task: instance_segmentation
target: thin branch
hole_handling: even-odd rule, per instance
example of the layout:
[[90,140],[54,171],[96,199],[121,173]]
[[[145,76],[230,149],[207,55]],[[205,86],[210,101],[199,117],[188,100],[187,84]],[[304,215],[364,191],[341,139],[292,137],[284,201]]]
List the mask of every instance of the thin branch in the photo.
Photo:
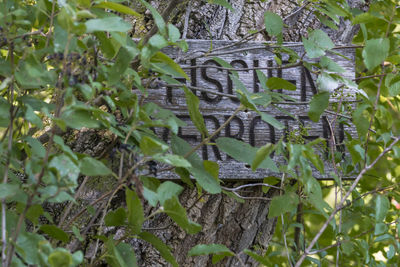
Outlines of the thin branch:
[[232,193],[236,196],[241,199],[248,200],[263,200],[268,201],[272,200],[272,198],[260,197],[246,197],[241,195],[235,191],[232,191]]
[[49,43],[52,33],[53,26],[54,22],[55,10],[55,6],[57,1],[52,1],[52,7],[50,19],[49,32],[47,33],[47,37],[45,45],[45,48],[47,48],[49,44]]
[[243,105],[240,105],[228,119],[213,133],[207,138],[205,139],[191,150],[184,155],[184,158],[186,158],[190,156],[192,154],[198,149],[209,142],[210,142],[213,137],[214,137],[231,122],[232,119],[244,108]]
[[257,183],[253,184],[247,184],[232,188],[224,187],[220,187],[223,189],[229,191],[237,191],[244,188],[251,187],[260,186],[264,186],[274,188],[280,190],[284,190],[280,187],[279,187],[265,183]]
[[190,0],[187,6],[185,14],[184,25],[182,37],[183,41],[184,40],[186,39],[187,31],[188,31],[189,19],[191,11],[192,5],[192,0]]
[[207,68],[212,68],[220,70],[235,71],[242,71],[261,70],[267,70],[284,69],[295,68],[301,66],[302,66],[302,62],[299,62],[295,63],[278,66],[266,67],[240,68],[230,68],[214,65],[204,65],[186,66],[182,66],[182,69],[188,69]]
[[[7,156],[6,163],[4,171],[3,182],[4,185],[8,183],[8,175],[12,148],[13,138],[13,134],[14,114],[13,109],[14,111],[14,43],[11,41],[9,44],[10,58],[10,62],[12,73],[11,82],[9,88],[9,99],[10,107],[9,112],[10,116],[9,133],[8,137]],[[2,262],[2,266],[7,266],[7,258],[6,249],[7,245],[6,218],[6,199],[2,197],[1,201],[2,217],[1,216],[2,225],[1,229],[2,241],[2,250],[1,254]]]
[[367,171],[368,171],[387,153],[392,150],[393,147],[397,144],[400,139],[399,135],[389,146],[385,148],[371,164],[364,167],[356,178],[347,192],[345,196],[344,196],[339,204],[331,214],[309,245],[296,264],[295,267],[300,267],[302,263],[309,253],[321,236],[328,226],[330,222],[334,217],[339,210],[340,210],[344,203],[353,191],[358,184],[361,179]]
[[[71,202],[68,205],[68,206],[64,211],[59,222],[58,227],[61,228],[62,228],[66,218],[70,212],[74,204],[75,203]],[[79,187],[79,188],[76,192],[74,196],[74,200],[78,200],[77,199],[80,195],[83,190],[84,187],[89,178],[89,176],[85,176],[84,180],[82,182]]]

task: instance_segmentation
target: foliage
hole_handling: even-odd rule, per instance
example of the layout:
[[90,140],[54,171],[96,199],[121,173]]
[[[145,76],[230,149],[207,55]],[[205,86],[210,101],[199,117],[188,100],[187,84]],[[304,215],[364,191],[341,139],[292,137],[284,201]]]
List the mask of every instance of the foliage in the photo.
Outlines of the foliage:
[[[235,159],[249,164],[254,171],[259,168],[270,169],[281,175],[264,179],[282,190],[273,198],[269,218],[278,217],[278,225],[270,248],[254,247],[235,253],[222,244],[199,244],[190,250],[188,257],[212,254],[212,262],[244,253],[264,265],[299,265],[304,262],[327,266],[336,261],[350,265],[391,266],[399,265],[399,208],[400,196],[398,189],[400,170],[399,122],[400,88],[397,68],[400,63],[398,30],[400,15],[395,1],[377,1],[372,3],[368,12],[350,8],[345,1],[305,1],[327,27],[336,29],[340,19],[348,20],[361,29],[352,42],[357,45],[356,58],[357,84],[341,77],[342,68],[324,55],[336,52],[329,36],[322,30],[311,31],[303,40],[306,58],[283,46],[284,19],[271,12],[265,12],[265,29],[276,41],[276,62],[280,64],[280,54],[285,52],[316,75],[319,93],[312,98],[308,115],[317,122],[325,111],[336,114],[330,126],[344,124],[356,127],[358,137],[347,134],[344,144],[319,139],[309,142],[291,137],[257,148],[232,138],[213,139],[220,131],[209,132],[199,109],[199,98],[190,90],[182,86],[187,102],[188,114],[203,139],[195,148],[178,136],[178,129],[186,124],[170,112],[146,100],[150,84],[158,78],[170,84],[178,83],[177,78],[189,78],[179,65],[161,50],[169,45],[185,50],[187,46],[176,27],[163,19],[156,9],[143,0],[141,4],[152,13],[158,32],[136,42],[129,37],[130,26],[125,16],[141,17],[141,13],[119,1],[47,1],[2,0],[0,4],[0,145],[2,183],[0,187],[2,243],[2,266],[75,266],[89,262],[93,265],[105,260],[110,266],[137,266],[137,258],[128,240],[140,239],[153,245],[172,266],[178,265],[170,248],[160,239],[143,228],[144,223],[158,214],[166,214],[187,233],[194,234],[201,230],[201,225],[190,220],[178,198],[184,187],[174,182],[155,179],[157,171],[174,171],[188,187],[195,183],[200,193],[217,194],[222,192],[216,164],[201,159],[195,151],[203,145],[211,143]],[[272,90],[298,90],[288,81],[278,78],[267,79],[261,71],[257,72],[263,91],[256,94],[249,92],[233,71],[230,76],[240,102],[233,116],[245,109],[257,112],[263,120],[279,130],[283,125],[273,117],[261,111],[258,107],[286,97]],[[112,144],[122,167],[116,169],[109,158],[74,152],[67,139],[83,129],[94,129],[112,137]],[[78,187],[90,178],[111,180],[112,188],[79,212],[72,214],[71,207],[79,202]],[[89,241],[88,231],[91,227],[96,229],[94,258],[86,259],[81,249],[74,244]],[[121,190],[125,191],[124,204],[114,211],[110,206],[111,200]],[[353,88],[355,104],[347,104],[340,95],[341,88]],[[172,137],[167,143],[154,133],[153,128],[168,127]],[[88,214],[103,214],[98,227],[92,221],[83,225],[79,223]],[[61,215],[51,214],[45,207],[58,204],[66,205]],[[317,172],[335,177],[333,181],[318,181],[315,177]],[[156,212],[147,216],[142,208],[146,204],[156,207]],[[283,158],[286,163],[277,165],[271,158],[272,154]],[[108,230],[112,227],[123,230],[123,235],[118,237]],[[208,1],[234,10],[227,1]],[[127,167],[123,156],[136,158]],[[161,170],[155,168],[156,162],[169,166]],[[328,164],[334,172],[326,174]],[[329,99],[340,99],[335,103],[329,103]],[[322,146],[327,158],[320,154]],[[308,58],[321,60],[307,62]],[[95,205],[104,200],[104,205]]]

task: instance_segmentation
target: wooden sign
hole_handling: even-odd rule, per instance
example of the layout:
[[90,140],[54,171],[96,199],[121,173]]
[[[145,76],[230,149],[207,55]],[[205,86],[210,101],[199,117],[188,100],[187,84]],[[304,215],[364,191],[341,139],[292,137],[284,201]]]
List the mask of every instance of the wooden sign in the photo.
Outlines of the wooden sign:
[[[280,77],[292,83],[298,88],[293,91],[277,90],[281,93],[290,96],[292,100],[281,101],[260,110],[272,116],[284,125],[284,129],[280,130],[263,121],[257,113],[250,111],[241,112],[223,129],[217,137],[230,137],[238,139],[257,147],[270,143],[276,143],[281,138],[287,139],[288,134],[297,135],[303,134],[302,139],[311,140],[321,137],[330,141],[331,131],[329,123],[335,116],[325,113],[318,123],[312,122],[307,115],[309,108],[309,102],[314,94],[318,92],[314,75],[304,67],[300,65],[290,68],[278,68],[272,52],[272,48],[263,43],[250,42],[227,49],[217,49],[228,46],[234,42],[226,41],[212,41],[212,47],[216,52],[205,54],[210,49],[211,41],[207,40],[188,40],[189,49],[186,53],[170,48],[164,51],[171,57],[176,59],[189,77],[191,81],[179,80],[188,86],[200,99],[200,110],[210,133],[221,126],[240,104],[235,92],[233,83],[229,76],[229,68],[225,68],[214,59],[218,57],[231,64],[238,72],[240,80],[251,94],[262,91],[256,71],[261,71],[268,77]],[[173,111],[177,117],[186,122],[187,126],[179,129],[179,136],[193,145],[200,143],[202,137],[191,121],[186,106],[186,102],[183,90],[178,86],[166,86],[150,89],[148,100],[155,102],[163,107]],[[260,179],[272,175],[280,175],[269,170],[258,170],[254,173],[250,167],[244,163],[238,162],[222,152],[214,145],[205,145],[197,153],[205,160],[218,161],[220,168],[219,175],[221,179]],[[354,79],[354,48],[335,50],[347,58],[330,53],[326,55],[346,70],[342,76],[350,79]],[[345,137],[345,131],[354,132],[354,130],[337,123],[335,134],[337,144],[342,143]],[[301,56],[304,54],[304,49],[300,43],[288,43],[284,45],[291,48]],[[158,128],[158,132],[165,140],[169,139],[169,132]],[[350,91],[344,88],[341,92],[348,98]],[[283,67],[288,59],[287,55],[282,54]],[[160,178],[171,178],[171,172]],[[304,129],[308,134],[304,136]],[[273,160],[279,162],[279,158]]]

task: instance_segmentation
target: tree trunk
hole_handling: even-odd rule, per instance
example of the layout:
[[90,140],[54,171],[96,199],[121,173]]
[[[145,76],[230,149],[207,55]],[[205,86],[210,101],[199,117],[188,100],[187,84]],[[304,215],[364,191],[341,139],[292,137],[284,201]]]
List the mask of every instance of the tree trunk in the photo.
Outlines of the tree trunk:
[[[240,252],[247,248],[251,248],[262,255],[267,249],[274,232],[276,220],[267,218],[270,201],[257,199],[253,200],[247,200],[243,203],[239,203],[232,198],[224,194],[199,196],[196,189],[186,188],[179,199],[188,211],[188,217],[203,226],[202,232],[194,235],[187,234],[178,227],[165,215],[160,215],[149,222],[144,228],[155,234],[170,246],[180,266],[212,266],[210,256],[187,257],[188,251],[197,244],[208,244],[212,243],[223,244],[236,253]],[[296,1],[276,1],[268,2],[240,0],[231,1],[235,13],[220,6],[208,4],[201,1],[191,1],[176,11],[172,22],[180,28],[186,38],[191,39],[211,39],[238,40],[247,35],[250,30],[257,30],[262,28],[264,24],[264,11],[270,10],[284,16],[288,15],[297,8]],[[286,41],[299,41],[309,27],[320,27],[319,23],[308,9],[304,9],[291,20],[290,30],[286,31],[284,37]],[[141,241],[135,241],[135,249],[141,266],[165,266],[164,262],[156,250],[146,243]],[[257,266],[258,264],[242,252],[239,259],[233,257],[227,258],[219,263],[218,266]],[[276,192],[271,190],[265,195],[259,188],[253,187],[240,194],[249,197],[262,197],[266,199],[271,198]],[[258,34],[254,39],[260,41],[265,40],[264,34]],[[240,185],[231,183],[224,186],[232,187]],[[148,207],[148,214],[155,211]],[[158,3],[154,1],[153,5],[159,7]]]
[[[192,189],[187,187],[180,197],[181,204],[187,209],[189,218],[202,225],[203,229],[200,233],[193,235],[187,234],[182,230],[165,215],[157,215],[152,220],[145,223],[144,229],[156,235],[169,245],[180,266],[212,266],[211,257],[207,256],[187,257],[188,251],[197,244],[208,244],[212,243],[223,244],[236,253],[241,252],[248,247],[261,255],[266,252],[275,230],[276,219],[268,219],[269,201],[277,192],[271,189],[265,195],[259,187],[251,187],[241,192],[242,196],[257,198],[240,203],[232,198],[224,194],[215,195],[199,194],[196,188]],[[181,29],[187,39],[211,39],[238,40],[247,35],[250,30],[260,30],[264,24],[264,11],[270,10],[284,17],[291,16],[285,22],[288,26],[284,32],[284,41],[301,41],[302,36],[306,36],[308,30],[322,26],[309,8],[300,8],[294,0],[251,1],[245,0],[230,0],[231,4],[235,10],[234,13],[220,6],[208,4],[203,1],[192,0],[178,6],[173,12],[170,20]],[[140,266],[163,266],[167,265],[158,252],[148,243],[135,239],[130,242],[134,247]],[[343,22],[339,25],[340,29],[339,34],[326,30],[336,43],[350,42],[355,30],[348,24]],[[217,265],[219,266],[257,266],[258,264],[242,252],[238,258],[232,257],[226,258]],[[152,23],[150,13],[146,15],[144,21],[135,23],[134,36],[143,33],[143,23],[145,24],[144,31],[150,30]],[[152,5],[162,10],[163,6],[168,4],[163,1],[152,1]],[[148,215],[156,210],[147,205],[144,212]],[[265,35],[260,33],[253,39],[260,41],[265,40]],[[233,187],[240,185],[239,183],[225,183],[224,186]],[[81,151],[86,150],[82,147],[76,150]]]

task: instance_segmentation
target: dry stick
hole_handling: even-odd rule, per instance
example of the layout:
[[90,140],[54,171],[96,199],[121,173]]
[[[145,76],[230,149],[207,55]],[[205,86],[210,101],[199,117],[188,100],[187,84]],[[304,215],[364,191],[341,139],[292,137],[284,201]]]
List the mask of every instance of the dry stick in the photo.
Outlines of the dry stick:
[[[63,213],[59,222],[58,227],[61,228],[63,227],[63,224],[66,218],[70,212],[74,203],[72,202],[70,202],[68,206]],[[84,187],[89,178],[89,176],[85,176],[84,180],[82,182],[79,187],[79,188],[76,192],[74,196],[74,200],[78,200],[77,199],[83,190]]]
[[[95,200],[90,203],[89,206],[92,206],[96,204],[111,194],[112,194],[115,189],[113,189],[105,193]],[[87,210],[86,208],[82,208],[79,212],[72,217],[68,223],[69,226],[71,224]]]
[[302,263],[313,247],[319,239],[331,221],[339,210],[341,210],[344,203],[350,195],[357,185],[365,173],[371,169],[385,154],[389,152],[400,139],[399,135],[390,145],[381,152],[378,156],[370,165],[366,165],[361,171],[355,180],[352,184],[350,188],[339,204],[331,214],[319,231],[305,251],[304,253],[297,262],[295,266],[296,267],[300,267]]
[[[117,192],[121,189],[123,185],[122,184],[116,188],[109,198],[104,208],[103,213],[103,214],[100,220],[100,224],[97,232],[99,233],[100,236],[103,227],[104,219],[106,215],[108,207],[109,207],[112,200]],[[90,262],[92,264],[96,256],[99,245],[99,238],[97,238],[94,252]],[[87,230],[89,230],[90,227],[88,226]]]
[[[9,132],[7,152],[7,158],[4,172],[3,181],[3,185],[6,185],[8,181],[8,176],[10,161],[12,146],[13,134],[14,112],[13,113],[14,107],[14,53],[14,43],[10,41],[9,46],[12,75],[11,79],[11,83],[9,87],[9,99],[11,104],[9,112],[10,114],[10,121]],[[1,205],[2,215],[1,219],[2,223],[1,231],[2,239],[2,250],[1,254],[2,262],[2,266],[6,266],[7,259],[6,252],[7,243],[6,222],[6,199],[2,197],[1,201]]]

